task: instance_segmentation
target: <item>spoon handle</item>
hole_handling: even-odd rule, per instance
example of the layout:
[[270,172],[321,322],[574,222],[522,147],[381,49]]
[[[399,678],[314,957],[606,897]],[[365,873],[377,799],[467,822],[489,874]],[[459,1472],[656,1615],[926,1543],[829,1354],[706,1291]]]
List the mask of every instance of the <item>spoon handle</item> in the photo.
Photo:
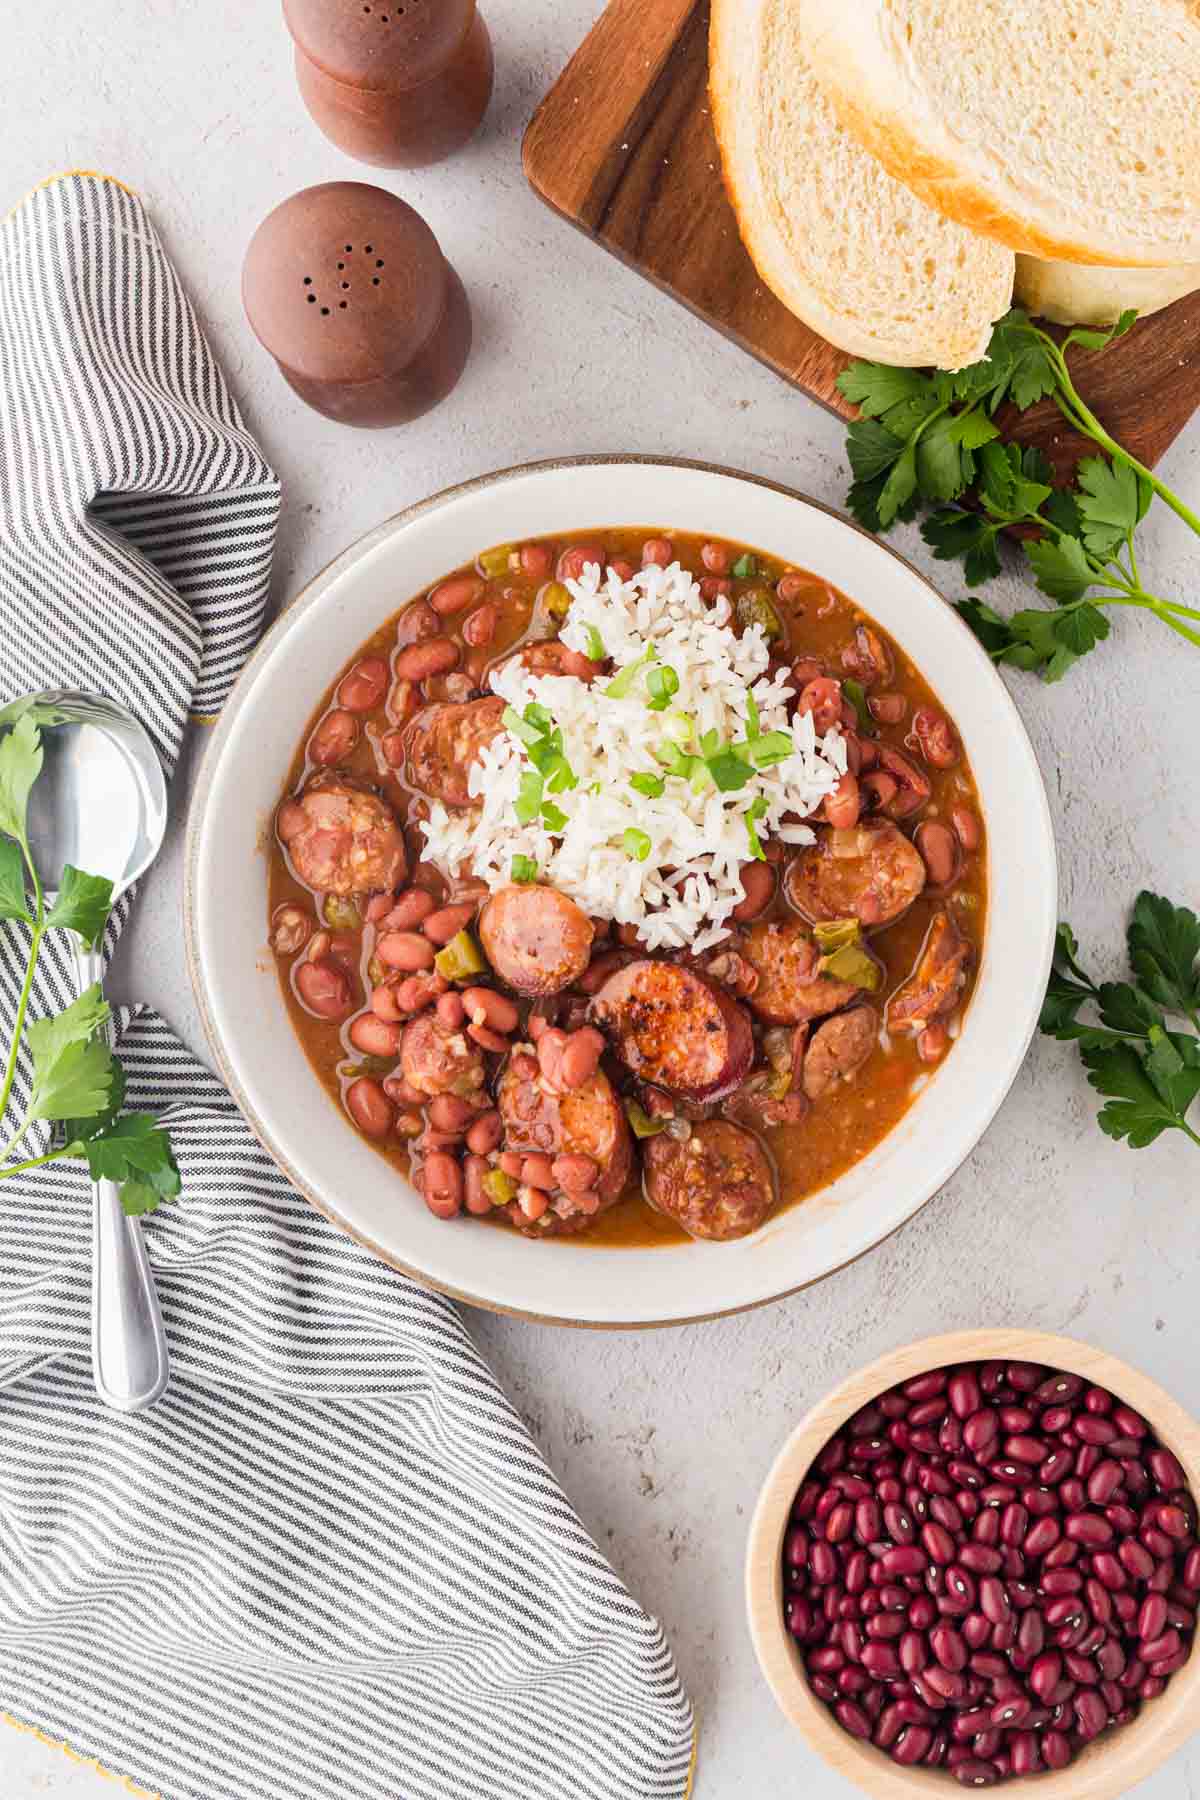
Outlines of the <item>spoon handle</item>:
[[[123,1412],[137,1412],[157,1401],[167,1385],[170,1370],[167,1343],[154,1280],[138,1220],[123,1213],[118,1183],[104,1179],[93,1184],[92,1283],[92,1364],[96,1392],[107,1406]],[[77,972],[80,991],[104,978],[103,960],[96,952],[77,951]]]

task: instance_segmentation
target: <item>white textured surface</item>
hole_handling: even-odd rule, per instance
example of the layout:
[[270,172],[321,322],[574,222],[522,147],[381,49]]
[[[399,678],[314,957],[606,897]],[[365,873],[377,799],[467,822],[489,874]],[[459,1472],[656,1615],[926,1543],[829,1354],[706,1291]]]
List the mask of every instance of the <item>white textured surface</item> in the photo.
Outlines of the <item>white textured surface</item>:
[[[69,1],[51,8],[11,8],[5,23],[5,126],[0,143],[0,207],[54,170],[85,165],[115,173],[143,192],[287,494],[276,584],[282,599],[366,527],[423,494],[492,467],[564,452],[631,450],[686,455],[743,466],[838,503],[846,486],[840,426],[541,208],[521,179],[518,138],[531,109],[599,10],[595,0],[488,0],[498,53],[498,94],[484,136],[454,162],[416,177],[382,178],[425,211],[470,289],[477,320],[476,351],[464,382],[441,411],[403,432],[355,435],[302,409],[245,328],[237,293],[241,251],[262,214],[295,188],[323,179],[373,176],[346,161],[309,126],[292,85],[287,45],[274,8],[227,0],[186,8],[170,0]],[[469,1323],[598,1540],[670,1634],[702,1719],[698,1798],[804,1793],[812,1800],[847,1800],[853,1790],[814,1761],[778,1717],[755,1671],[741,1616],[741,1560],[748,1510],[775,1449],[802,1409],[834,1380],[887,1347],[934,1330],[993,1321],[1074,1332],[1134,1361],[1200,1411],[1195,1305],[1200,1275],[1200,1153],[1178,1141],[1135,1154],[1104,1141],[1093,1124],[1094,1101],[1071,1054],[1042,1040],[976,1155],[909,1228],[860,1263],[806,1294],[750,1315],[668,1334],[569,1335],[479,1315]],[[1200,654],[1140,619],[1121,617],[1113,641],[1054,690],[1011,678],[1045,773],[1060,843],[1065,905],[1096,968],[1117,971],[1125,910],[1140,884],[1200,902]],[[175,832],[124,944],[114,989],[156,1003],[190,1042],[201,1041],[184,969],[179,922],[179,835],[188,769],[175,784]],[[7,1800],[64,1795],[90,1800],[119,1791],[28,1738],[0,1729],[0,1794]],[[1174,598],[1200,592],[1200,554],[1184,528],[1159,507],[1143,529],[1142,571]],[[1148,1800],[1189,1800],[1200,1781],[1200,1746],[1137,1790]],[[1178,442],[1161,471],[1193,505],[1200,503],[1200,427]],[[1002,611],[1024,601],[1022,584],[1009,578],[995,590]],[[915,531],[896,542],[928,568]]]

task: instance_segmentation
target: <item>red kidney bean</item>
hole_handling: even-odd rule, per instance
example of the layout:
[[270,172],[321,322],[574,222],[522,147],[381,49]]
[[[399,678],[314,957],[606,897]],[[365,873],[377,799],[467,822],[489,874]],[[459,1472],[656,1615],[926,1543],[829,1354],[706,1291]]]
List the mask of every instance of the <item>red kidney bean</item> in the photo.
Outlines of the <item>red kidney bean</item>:
[[502,1123],[500,1114],[493,1109],[477,1116],[466,1133],[466,1145],[469,1151],[480,1156],[486,1156],[499,1145],[502,1133]]
[[484,648],[491,644],[494,638],[499,619],[498,607],[494,603],[488,602],[472,611],[463,623],[461,633],[465,643],[474,648]]
[[667,567],[674,558],[674,546],[671,540],[664,537],[653,537],[645,541],[642,548],[642,567],[651,566]]
[[[467,1212],[476,1216],[486,1216],[492,1212],[492,1202],[483,1185],[484,1179],[489,1171],[489,1165],[485,1156],[473,1154],[465,1157],[463,1164],[464,1190],[464,1201]],[[795,1629],[791,1625],[791,1613],[789,1609],[789,1627]]]
[[[922,707],[914,714],[913,729],[926,762],[940,770],[954,766],[960,759],[960,748],[954,728],[946,716],[932,708]],[[1010,1383],[1012,1378],[1010,1367]]]
[[394,670],[397,677],[405,681],[419,682],[447,672],[457,665],[460,655],[459,648],[450,637],[438,636],[410,646],[400,652],[395,659]]
[[308,755],[311,761],[321,766],[331,766],[341,762],[350,754],[359,736],[359,723],[353,712],[340,709],[327,713],[314,732],[308,744]]
[[603,573],[607,561],[602,546],[592,543],[585,543],[570,547],[562,553],[558,561],[557,576],[560,581],[580,580],[586,565],[592,563],[597,564]]
[[368,1077],[359,1077],[346,1089],[345,1104],[355,1123],[365,1136],[375,1139],[384,1138],[391,1132],[395,1118],[395,1109],[378,1082]]
[[426,1156],[421,1172],[421,1190],[426,1203],[435,1216],[446,1219],[456,1216],[461,1209],[464,1189],[463,1170],[457,1158],[443,1150],[437,1150]]
[[416,931],[398,931],[390,930],[381,934],[375,945],[375,955],[386,968],[407,973],[417,973],[432,968],[434,961],[434,951],[428,939]]
[[931,1520],[922,1527],[921,1540],[923,1547],[936,1564],[948,1565],[954,1560],[956,1547],[954,1538],[946,1527]]
[[821,675],[808,683],[800,694],[797,711],[802,715],[811,713],[815,732],[819,736],[824,736],[840,722],[842,703],[842,690],[840,681]]
[[945,825],[936,821],[927,821],[918,826],[915,836],[916,846],[925,864],[931,886],[941,888],[949,886],[955,878],[959,864],[959,848],[953,832]]
[[306,1008],[318,1017],[333,1021],[344,1019],[353,1008],[353,994],[350,974],[342,964],[330,958],[323,958],[316,960],[308,960],[295,966],[293,980],[298,996]]
[[394,1060],[399,1054],[401,1032],[398,1024],[384,1021],[371,1012],[365,1012],[354,1019],[349,1029],[348,1036],[353,1047],[366,1055]]
[[595,1074],[605,1047],[605,1040],[594,1027],[585,1026],[571,1034],[562,1046],[558,1062],[557,1080],[565,1090],[582,1088]]
[[473,1022],[466,1027],[466,1035],[486,1051],[497,1054],[504,1054],[510,1049],[510,1042],[508,1038],[487,1025]]
[[496,1032],[511,1033],[516,1030],[520,1017],[517,1005],[509,998],[496,990],[479,986],[473,986],[463,991],[462,1000],[465,1013],[472,1023],[486,1025]]
[[337,690],[338,705],[351,713],[366,713],[380,704],[388,690],[391,678],[388,662],[380,657],[368,657],[359,660],[342,679]]
[[446,906],[427,915],[423,921],[421,929],[430,942],[442,948],[471,923],[478,908],[473,901]]
[[934,1734],[930,1728],[921,1724],[909,1724],[892,1745],[890,1754],[895,1761],[903,1766],[911,1766],[921,1762],[930,1749],[933,1742]]

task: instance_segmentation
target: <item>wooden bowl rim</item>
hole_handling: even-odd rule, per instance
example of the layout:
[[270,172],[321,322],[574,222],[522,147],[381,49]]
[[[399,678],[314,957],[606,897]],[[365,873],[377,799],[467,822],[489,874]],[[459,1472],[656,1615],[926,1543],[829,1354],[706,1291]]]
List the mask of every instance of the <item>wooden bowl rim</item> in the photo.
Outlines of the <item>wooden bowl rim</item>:
[[[846,1733],[808,1687],[797,1650],[783,1623],[782,1545],[794,1497],[815,1456],[838,1428],[868,1401],[900,1382],[945,1365],[997,1359],[1035,1362],[1074,1373],[1111,1391],[1146,1418],[1160,1440],[1179,1457],[1194,1492],[1200,1497],[1200,1427],[1171,1395],[1142,1373],[1103,1350],[1066,1336],[1011,1328],[984,1328],[931,1336],[889,1352],[849,1377],[812,1407],[781,1448],[761,1490],[748,1536],[745,1575],[749,1629],[759,1664],[781,1711],[826,1762],[876,1800],[928,1800],[957,1790],[946,1770],[905,1768]],[[1145,1705],[1133,1723],[1087,1747],[1068,1768],[1036,1777],[1037,1800],[1115,1800],[1155,1770],[1200,1727],[1200,1652],[1198,1648],[1157,1699]]]

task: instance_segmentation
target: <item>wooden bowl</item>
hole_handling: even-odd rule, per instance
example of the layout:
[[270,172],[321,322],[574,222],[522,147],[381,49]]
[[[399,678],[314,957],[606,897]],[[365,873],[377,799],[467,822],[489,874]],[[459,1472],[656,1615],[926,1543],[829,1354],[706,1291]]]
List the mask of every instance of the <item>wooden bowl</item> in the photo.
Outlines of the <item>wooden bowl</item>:
[[[1103,1351],[1068,1338],[1034,1331],[1000,1329],[967,1331],[931,1337],[885,1355],[844,1382],[810,1411],[782,1448],[765,1482],[751,1525],[747,1552],[746,1589],[750,1630],[759,1663],[783,1713],[836,1771],[879,1800],[932,1800],[961,1791],[948,1770],[896,1765],[884,1752],[847,1734],[808,1687],[800,1655],[783,1618],[782,1548],[793,1500],[811,1465],[831,1436],[867,1403],[895,1385],[928,1371],[952,1364],[1000,1359],[1032,1362],[1071,1372],[1106,1388],[1143,1415],[1184,1468],[1193,1491],[1200,1497],[1200,1428],[1166,1392],[1142,1374]],[[1038,1800],[1103,1800],[1126,1793],[1162,1763],[1200,1726],[1200,1650],[1198,1646],[1188,1663],[1171,1677],[1163,1694],[1144,1705],[1134,1722],[1088,1745],[1067,1769],[1001,1785],[1037,1794]]]

